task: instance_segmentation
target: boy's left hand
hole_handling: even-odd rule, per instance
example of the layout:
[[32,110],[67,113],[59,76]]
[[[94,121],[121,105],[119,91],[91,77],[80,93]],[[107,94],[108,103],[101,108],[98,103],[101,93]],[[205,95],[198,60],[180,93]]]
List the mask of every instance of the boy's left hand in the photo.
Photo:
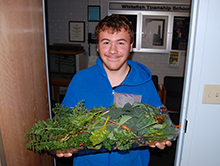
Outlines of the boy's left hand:
[[162,150],[166,147],[164,146],[171,146],[172,145],[171,141],[167,140],[162,140],[164,141],[156,141],[152,144],[148,145],[153,148],[157,147]]

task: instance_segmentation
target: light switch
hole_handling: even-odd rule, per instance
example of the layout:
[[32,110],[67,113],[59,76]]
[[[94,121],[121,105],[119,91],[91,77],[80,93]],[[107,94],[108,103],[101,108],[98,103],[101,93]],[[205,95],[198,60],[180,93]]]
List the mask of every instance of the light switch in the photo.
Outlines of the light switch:
[[204,86],[203,97],[202,103],[207,104],[220,104],[220,85],[205,84]]

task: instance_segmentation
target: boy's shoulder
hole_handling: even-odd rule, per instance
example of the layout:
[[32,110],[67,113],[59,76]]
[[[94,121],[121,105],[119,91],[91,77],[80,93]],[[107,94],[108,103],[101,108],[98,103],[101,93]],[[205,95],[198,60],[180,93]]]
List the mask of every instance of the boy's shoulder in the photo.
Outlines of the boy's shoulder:
[[73,79],[76,80],[81,80],[86,78],[91,77],[94,75],[96,69],[96,65],[89,67],[85,69],[79,71],[74,75]]

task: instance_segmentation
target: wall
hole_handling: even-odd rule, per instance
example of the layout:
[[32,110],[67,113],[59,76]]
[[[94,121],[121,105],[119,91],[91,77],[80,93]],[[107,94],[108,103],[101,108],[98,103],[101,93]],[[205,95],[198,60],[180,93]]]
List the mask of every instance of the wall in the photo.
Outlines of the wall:
[[[69,0],[62,1],[56,0],[47,0],[48,10],[48,30],[49,44],[58,43],[69,43],[68,36],[68,21],[85,21],[86,29],[86,40],[88,32],[94,32],[94,28],[97,22],[87,22],[87,5],[101,5],[101,19],[108,14],[108,2],[111,0],[89,0],[85,1]],[[140,62],[148,66],[152,73],[159,76],[159,82],[163,82],[163,78],[165,75],[180,76],[184,76],[185,64],[185,58],[186,60],[185,52],[181,53],[179,66],[172,67],[168,65],[168,54],[157,53],[149,53],[132,53],[132,60]],[[94,65],[97,57],[96,46],[97,45],[93,44],[89,45],[85,42],[80,44],[85,48],[89,55],[89,66]],[[165,1],[155,0],[150,1],[153,2],[158,2],[165,3],[163,2],[180,3],[185,3],[189,4],[191,0],[169,0]],[[141,2],[147,2],[143,0]],[[128,0],[126,1],[132,1]],[[116,1],[118,0],[113,0]]]

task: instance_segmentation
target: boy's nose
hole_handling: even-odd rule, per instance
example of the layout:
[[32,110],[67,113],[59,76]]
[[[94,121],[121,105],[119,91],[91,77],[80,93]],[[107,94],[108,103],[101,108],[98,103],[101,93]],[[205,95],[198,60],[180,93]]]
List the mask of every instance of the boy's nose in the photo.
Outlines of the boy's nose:
[[110,48],[109,49],[109,53],[114,54],[118,53],[117,52],[117,48],[115,44],[111,44]]

